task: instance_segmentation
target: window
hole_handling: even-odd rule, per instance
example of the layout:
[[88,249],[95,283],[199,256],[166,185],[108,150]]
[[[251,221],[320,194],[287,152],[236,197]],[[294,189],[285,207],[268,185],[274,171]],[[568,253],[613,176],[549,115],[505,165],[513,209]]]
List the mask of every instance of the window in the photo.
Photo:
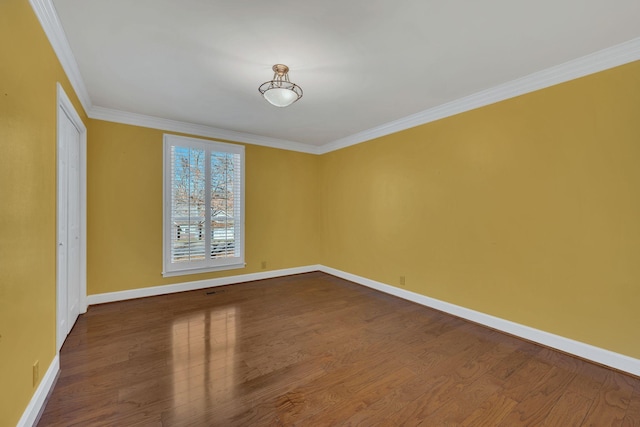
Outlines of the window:
[[170,276],[244,267],[244,146],[165,134],[164,142],[163,276]]

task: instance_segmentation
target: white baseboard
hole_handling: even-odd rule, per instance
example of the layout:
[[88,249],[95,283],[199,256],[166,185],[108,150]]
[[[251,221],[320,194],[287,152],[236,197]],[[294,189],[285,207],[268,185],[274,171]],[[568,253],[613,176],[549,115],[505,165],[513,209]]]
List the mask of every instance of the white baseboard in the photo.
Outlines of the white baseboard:
[[88,305],[93,305],[145,297],[188,291],[239,283],[297,274],[306,273],[320,270],[320,265],[311,265],[307,266],[239,275],[181,283],[122,291],[90,295],[87,298]]
[[336,276],[376,290],[389,294],[472,321],[479,324],[531,341],[619,370],[635,375],[640,377],[640,360],[604,349],[570,339],[486,314],[432,298],[332,268],[320,265],[320,271]]
[[[206,288],[304,273],[319,271],[413,302],[528,340],[637,376],[640,376],[640,360],[604,349],[546,332],[419,294],[339,270],[321,265],[311,265],[302,267],[255,273],[162,286],[93,295],[87,297],[90,305]],[[56,355],[51,363],[17,425],[17,427],[32,427],[37,422],[46,402],[48,396],[54,385],[60,369],[59,355]]]
[[640,360],[604,349],[520,324],[426,296],[322,265],[308,266],[218,278],[116,292],[92,295],[88,296],[88,304],[91,305],[200,289],[271,278],[317,271],[321,271],[391,295],[451,314],[500,331],[562,351],[593,362],[635,375],[640,377]]
[[38,420],[40,413],[43,411],[46,400],[56,381],[60,368],[59,356],[57,353],[42,379],[32,398],[19,421],[16,427],[33,427]]

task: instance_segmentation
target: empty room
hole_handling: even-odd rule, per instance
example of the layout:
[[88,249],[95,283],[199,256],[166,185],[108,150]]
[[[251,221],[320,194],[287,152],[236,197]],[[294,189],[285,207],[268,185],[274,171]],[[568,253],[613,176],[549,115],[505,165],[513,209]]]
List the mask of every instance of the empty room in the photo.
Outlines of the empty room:
[[0,8],[0,330],[0,426],[640,426],[640,29],[638,0],[539,1],[274,1],[0,0]]

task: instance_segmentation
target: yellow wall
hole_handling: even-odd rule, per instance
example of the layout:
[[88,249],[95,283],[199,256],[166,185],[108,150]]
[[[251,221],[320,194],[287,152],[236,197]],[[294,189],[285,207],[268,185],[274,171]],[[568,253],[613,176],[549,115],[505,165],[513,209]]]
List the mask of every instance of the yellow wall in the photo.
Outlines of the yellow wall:
[[[393,285],[406,275],[406,289],[479,311],[639,358],[640,288],[640,166],[640,66],[638,62],[321,156],[246,145],[246,269],[162,279],[162,131],[87,119],[27,0],[0,1],[0,141],[0,379],[0,426],[15,426],[33,394],[32,365],[38,359],[42,376],[55,356],[55,208],[56,81],[60,81],[88,126],[88,294],[95,294],[261,271],[260,262],[267,261],[267,270],[322,264]],[[121,206],[130,210],[127,218],[122,219]]]
[[55,356],[55,335],[56,165],[56,82],[60,81],[84,120],[84,113],[55,55],[28,2],[21,0],[1,0],[0,6],[0,143],[2,152],[0,161],[0,426],[15,426],[36,389],[32,384],[32,365],[38,359],[42,377]]
[[318,221],[319,202],[316,196],[319,157],[313,155],[251,145],[246,145],[246,227],[245,254],[246,268],[197,275],[162,278],[162,177],[163,131],[90,119],[88,151],[88,295],[219,277],[260,272],[262,260],[267,262],[267,271],[316,264],[319,250]]
[[640,61],[321,156],[320,168],[321,200],[321,264],[396,286],[403,275],[409,290],[640,359],[640,308]]

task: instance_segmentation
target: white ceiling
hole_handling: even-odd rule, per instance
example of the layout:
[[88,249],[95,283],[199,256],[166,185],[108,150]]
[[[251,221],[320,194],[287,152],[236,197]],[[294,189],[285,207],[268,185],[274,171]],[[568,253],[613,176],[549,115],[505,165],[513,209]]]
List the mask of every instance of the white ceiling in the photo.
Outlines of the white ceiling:
[[[332,0],[314,1],[272,0],[52,0],[93,106],[318,146],[328,144],[368,130],[639,37],[640,1],[636,0]],[[288,108],[274,108],[259,95],[257,87],[274,76],[271,67],[277,62],[290,66],[290,79],[304,89],[304,97]]]

